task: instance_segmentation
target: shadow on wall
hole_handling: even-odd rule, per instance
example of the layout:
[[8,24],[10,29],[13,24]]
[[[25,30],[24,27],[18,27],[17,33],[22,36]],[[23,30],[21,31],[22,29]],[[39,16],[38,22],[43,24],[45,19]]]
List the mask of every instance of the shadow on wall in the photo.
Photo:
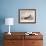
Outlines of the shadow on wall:
[[2,31],[2,26],[5,22],[5,17],[4,16],[0,16],[0,46],[3,46],[3,35],[4,33]]

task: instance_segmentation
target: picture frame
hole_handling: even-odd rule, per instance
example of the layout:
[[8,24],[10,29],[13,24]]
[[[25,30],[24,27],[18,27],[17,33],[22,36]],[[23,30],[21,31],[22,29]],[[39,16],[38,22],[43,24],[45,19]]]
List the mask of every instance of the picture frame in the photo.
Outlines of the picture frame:
[[36,23],[36,9],[19,9],[18,13],[19,17],[19,21],[17,22],[22,23]]

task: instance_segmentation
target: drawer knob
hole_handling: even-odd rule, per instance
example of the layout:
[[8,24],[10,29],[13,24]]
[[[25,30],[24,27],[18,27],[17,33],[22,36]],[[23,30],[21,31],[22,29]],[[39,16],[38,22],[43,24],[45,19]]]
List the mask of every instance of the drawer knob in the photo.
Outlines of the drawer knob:
[[35,42],[32,42],[33,45]]

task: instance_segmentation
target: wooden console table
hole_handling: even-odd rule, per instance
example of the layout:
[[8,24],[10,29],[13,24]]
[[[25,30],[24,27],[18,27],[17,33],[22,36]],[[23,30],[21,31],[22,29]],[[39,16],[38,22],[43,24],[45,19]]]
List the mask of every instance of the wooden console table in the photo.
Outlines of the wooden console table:
[[[35,32],[36,33],[39,35],[25,35],[26,32],[11,32],[11,35],[8,35],[6,31],[4,34],[4,46],[43,46],[43,35],[39,32]],[[34,32],[33,32],[33,33],[34,33]]]

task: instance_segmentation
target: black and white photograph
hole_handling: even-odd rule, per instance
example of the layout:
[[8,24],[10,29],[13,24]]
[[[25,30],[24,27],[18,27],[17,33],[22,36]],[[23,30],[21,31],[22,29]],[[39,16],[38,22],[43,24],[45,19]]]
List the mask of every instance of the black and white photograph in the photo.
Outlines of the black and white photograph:
[[19,9],[19,23],[36,23],[36,9]]

